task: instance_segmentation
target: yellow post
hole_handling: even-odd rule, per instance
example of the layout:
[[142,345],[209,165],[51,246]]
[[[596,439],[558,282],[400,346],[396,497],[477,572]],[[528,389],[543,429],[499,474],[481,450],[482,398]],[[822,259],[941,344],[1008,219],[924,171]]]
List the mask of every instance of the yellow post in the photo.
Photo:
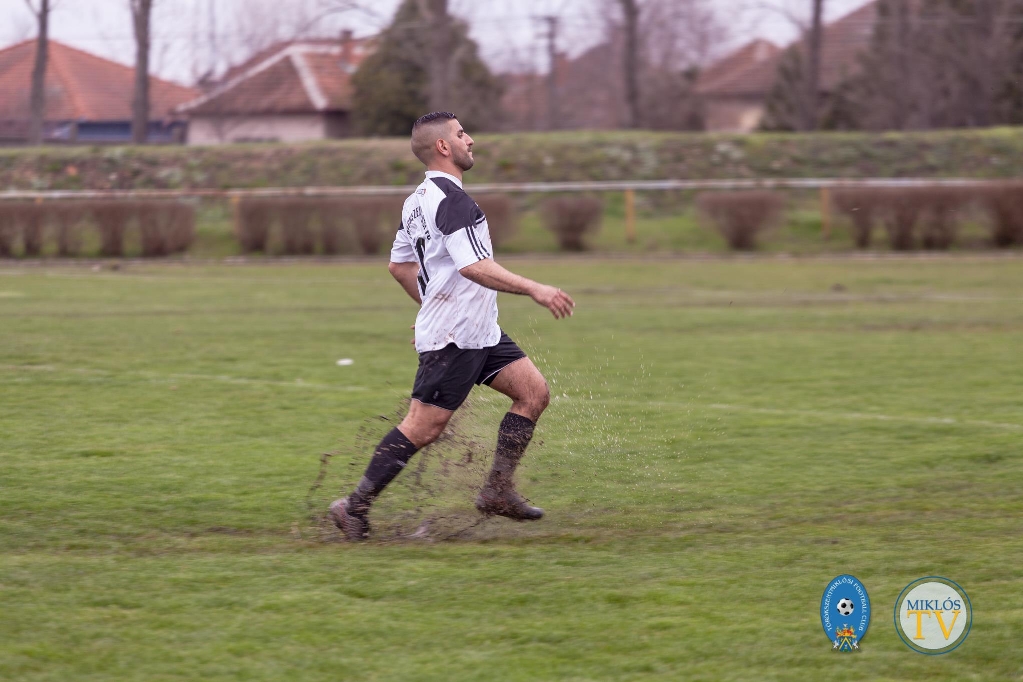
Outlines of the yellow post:
[[239,208],[240,202],[240,197],[236,194],[231,194],[229,197],[229,202],[231,207],[233,226],[236,236],[240,237],[243,233],[241,222],[241,217]]
[[635,191],[631,188],[625,190],[624,196],[625,200],[626,238],[628,243],[634,243],[636,239],[635,212]]
[[822,227],[822,236],[824,240],[829,240],[831,235],[830,194],[829,187],[821,187],[820,196]]

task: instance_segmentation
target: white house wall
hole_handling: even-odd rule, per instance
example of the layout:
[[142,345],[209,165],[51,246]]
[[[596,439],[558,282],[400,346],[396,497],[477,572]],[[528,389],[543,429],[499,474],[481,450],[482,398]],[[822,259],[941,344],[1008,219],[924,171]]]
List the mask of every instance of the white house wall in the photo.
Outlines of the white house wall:
[[325,115],[319,114],[297,114],[293,115],[214,116],[194,115],[189,120],[187,144],[192,145],[211,145],[236,142],[259,141],[288,142],[298,142],[325,139],[327,135]]

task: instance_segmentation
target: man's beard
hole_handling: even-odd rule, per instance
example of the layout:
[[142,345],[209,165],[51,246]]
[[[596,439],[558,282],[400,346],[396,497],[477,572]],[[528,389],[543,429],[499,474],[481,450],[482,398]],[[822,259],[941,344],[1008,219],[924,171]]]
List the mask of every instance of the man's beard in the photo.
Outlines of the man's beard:
[[464,155],[458,154],[454,154],[453,159],[454,163],[463,171],[467,171],[473,167],[474,161],[470,152],[466,152]]

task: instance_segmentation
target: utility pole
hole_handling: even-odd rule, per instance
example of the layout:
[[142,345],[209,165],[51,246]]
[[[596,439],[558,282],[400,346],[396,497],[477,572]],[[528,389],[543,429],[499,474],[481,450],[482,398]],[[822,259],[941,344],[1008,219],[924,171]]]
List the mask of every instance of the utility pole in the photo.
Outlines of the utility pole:
[[559,126],[559,112],[557,74],[557,38],[559,27],[559,17],[554,15],[543,15],[535,18],[545,24],[549,69],[547,77],[547,130],[556,130]]

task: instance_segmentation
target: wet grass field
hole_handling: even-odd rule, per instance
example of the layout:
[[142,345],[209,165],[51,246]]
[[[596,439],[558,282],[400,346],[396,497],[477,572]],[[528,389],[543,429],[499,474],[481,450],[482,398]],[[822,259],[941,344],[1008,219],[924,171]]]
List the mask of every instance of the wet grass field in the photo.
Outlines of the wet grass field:
[[[0,265],[0,680],[858,680],[1023,680],[1023,456],[1023,262],[1018,258],[956,256],[921,259],[506,259],[512,270],[566,288],[579,303],[574,318],[558,322],[528,300],[501,295],[501,322],[547,375],[554,398],[519,474],[522,491],[548,515],[536,525],[476,518],[471,495],[506,405],[501,397],[480,389],[448,444],[420,454],[374,510],[378,539],[358,546],[342,543],[310,515],[360,476],[370,448],[409,391],[417,360],[408,342],[415,309],[380,263],[234,266],[131,265],[97,271],[79,267]],[[906,583],[931,574],[962,584],[974,604],[974,628],[964,644],[946,656],[921,656],[902,644],[891,621],[895,599]],[[873,603],[873,620],[857,654],[833,654],[817,613],[826,583],[843,572],[863,580]],[[321,486],[311,492],[324,453],[330,453]]]

